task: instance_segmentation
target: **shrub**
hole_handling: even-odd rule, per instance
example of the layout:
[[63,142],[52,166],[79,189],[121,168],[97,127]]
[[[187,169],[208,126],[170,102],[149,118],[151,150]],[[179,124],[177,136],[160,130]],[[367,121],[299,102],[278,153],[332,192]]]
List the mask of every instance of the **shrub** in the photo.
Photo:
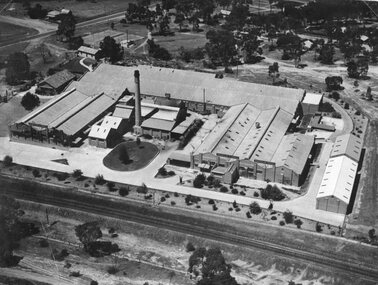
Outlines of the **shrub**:
[[331,113],[332,118],[341,118],[341,114],[338,112],[335,111]]
[[322,232],[322,227],[317,221],[316,226],[316,231],[318,232]]
[[214,211],[217,211],[218,209],[216,205],[214,204],[212,208],[213,208]]
[[233,208],[231,207],[227,210],[232,211],[233,211]]
[[261,190],[261,197],[264,199],[278,201],[282,200],[286,197],[285,196],[283,193],[276,185],[272,186],[273,185],[268,184],[266,188]]
[[6,155],[3,160],[3,162],[4,166],[8,167],[12,165],[13,161],[13,158],[11,156],[7,155]]
[[112,227],[108,229],[108,233],[111,234],[115,233],[115,229]]
[[272,220],[277,220],[277,217],[276,216],[272,216],[271,219]]
[[123,197],[128,195],[129,193],[129,189],[125,187],[121,187],[119,190],[119,195]]
[[336,234],[335,231],[331,231],[330,233],[331,235],[335,235]]
[[231,190],[232,194],[236,194],[234,195],[238,194],[238,190],[234,188]]
[[62,181],[66,180],[69,176],[69,174],[67,173],[61,172],[57,172],[52,175],[58,179],[58,181]]
[[175,201],[171,201],[171,205],[174,206],[176,205],[176,202]]
[[105,180],[103,176],[104,175],[98,174],[95,178],[95,179],[94,183],[98,185],[101,185],[105,184],[106,181]]
[[166,198],[165,197],[161,197],[160,200],[161,202],[165,202],[166,200]]
[[208,203],[211,205],[215,204],[214,200],[210,199]]
[[205,175],[201,173],[202,174],[198,174],[193,181],[193,186],[196,188],[202,188],[204,184],[206,179]]
[[118,267],[114,266],[109,266],[107,269],[107,271],[108,273],[113,275],[117,273],[119,271]]
[[174,176],[175,174],[175,172],[171,170],[170,172],[169,170],[167,174],[170,176]]
[[259,197],[261,195],[257,192],[254,192],[253,196],[255,197]]
[[239,193],[241,196],[245,196],[246,195],[244,191],[242,191]]
[[219,179],[215,179],[213,183],[214,187],[217,188],[221,187],[222,186]]
[[80,271],[75,271],[73,272],[72,272],[68,275],[71,277],[80,277],[81,275]]
[[34,177],[40,177],[41,175],[38,169],[33,169],[32,173]]
[[284,226],[285,224],[285,222],[284,221],[280,221],[279,224],[280,226]]
[[235,211],[238,212],[241,210],[238,206],[236,209],[235,207]]
[[195,251],[195,249],[194,245],[190,242],[188,242],[186,246],[186,252],[191,252]]
[[164,196],[166,199],[169,199],[170,197],[168,193]]
[[93,279],[90,283],[90,285],[98,285],[98,282],[94,280]]
[[261,207],[260,206],[257,202],[254,202],[250,204],[250,212],[253,214],[257,215],[261,213],[262,211]]
[[147,194],[148,192],[148,190],[147,186],[143,183],[142,185],[137,187],[137,193],[143,194]]
[[251,218],[252,217],[249,211],[246,213],[247,218]]
[[107,187],[110,192],[113,192],[117,190],[115,187],[115,183],[110,181],[108,182],[107,183]]
[[345,103],[344,106],[345,109],[349,109],[349,104],[347,103]]
[[79,169],[75,169],[72,174],[72,177],[77,178],[81,178],[83,174],[83,172]]
[[220,188],[220,192],[226,193],[227,191],[228,193],[228,188],[225,186],[221,186]]
[[297,227],[297,228],[301,228],[302,223],[303,224],[302,220],[298,219],[296,219],[295,218],[294,223]]
[[179,197],[179,194],[176,192],[174,192],[174,197]]
[[117,233],[113,233],[112,235],[111,233],[111,238],[115,238],[119,236],[118,235]]
[[293,223],[294,218],[292,212],[288,210],[287,210],[283,213],[283,217],[285,221],[287,224],[292,223]]
[[237,208],[238,206],[236,201],[234,200],[233,204],[232,202],[233,208]]

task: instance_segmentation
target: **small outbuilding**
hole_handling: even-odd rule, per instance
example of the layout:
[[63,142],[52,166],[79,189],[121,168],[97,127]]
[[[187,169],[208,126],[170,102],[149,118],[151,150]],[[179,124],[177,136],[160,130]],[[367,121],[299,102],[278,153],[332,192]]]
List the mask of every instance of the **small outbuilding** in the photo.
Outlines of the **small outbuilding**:
[[314,114],[319,111],[319,108],[321,104],[323,99],[323,94],[307,93],[306,94],[301,104],[304,116],[305,115],[310,114]]
[[85,46],[81,46],[77,51],[78,56],[83,57],[91,58],[96,60],[98,58],[100,50],[92,48]]
[[66,87],[74,80],[76,79],[76,76],[67,70],[63,70],[54,74],[38,84],[37,92],[40,94],[47,95],[55,95],[61,93],[64,89]]
[[110,146],[111,145],[113,136],[114,136],[115,130],[111,128],[107,127],[103,127],[98,125],[93,125],[95,126],[92,126],[91,130],[88,136],[89,141],[89,145],[90,145],[102,148],[106,148]]

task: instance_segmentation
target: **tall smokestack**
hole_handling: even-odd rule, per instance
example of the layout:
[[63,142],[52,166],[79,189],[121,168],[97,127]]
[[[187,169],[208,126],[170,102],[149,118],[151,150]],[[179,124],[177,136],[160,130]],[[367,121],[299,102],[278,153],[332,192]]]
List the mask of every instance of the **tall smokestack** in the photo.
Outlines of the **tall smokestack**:
[[140,129],[141,123],[141,106],[140,87],[140,75],[138,70],[135,70],[134,72],[135,86],[135,92],[134,96],[135,106],[135,121],[134,132],[137,134],[141,134],[141,127]]

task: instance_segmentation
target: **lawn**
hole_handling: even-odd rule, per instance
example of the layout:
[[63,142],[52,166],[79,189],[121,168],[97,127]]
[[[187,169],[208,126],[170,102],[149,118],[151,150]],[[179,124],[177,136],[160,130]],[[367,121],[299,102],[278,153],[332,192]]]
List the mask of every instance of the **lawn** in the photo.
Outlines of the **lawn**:
[[22,38],[26,36],[35,35],[33,34],[38,34],[38,31],[34,29],[16,25],[8,23],[2,22],[0,22],[0,32],[1,30],[0,37],[0,44],[4,44],[8,41],[13,40],[18,38]]
[[149,164],[154,158],[158,154],[159,150],[156,145],[146,142],[141,142],[139,146],[136,142],[125,142],[116,146],[103,160],[103,164],[110,169],[120,171],[134,171],[143,168]]

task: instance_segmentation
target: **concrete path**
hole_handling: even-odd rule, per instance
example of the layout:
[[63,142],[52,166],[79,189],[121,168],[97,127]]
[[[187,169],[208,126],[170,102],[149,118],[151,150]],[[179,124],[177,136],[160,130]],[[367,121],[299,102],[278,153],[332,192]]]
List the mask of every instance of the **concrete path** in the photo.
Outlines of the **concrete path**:
[[[106,180],[137,185],[144,183],[149,187],[163,190],[169,192],[176,192],[187,195],[189,194],[205,198],[231,202],[235,201],[239,204],[248,205],[255,201],[265,208],[269,207],[269,201],[231,194],[212,191],[177,185],[179,178],[176,176],[169,179],[158,179],[154,178],[158,168],[164,165],[171,152],[175,151],[175,147],[169,147],[161,151],[159,155],[146,167],[140,170],[128,172],[113,171],[105,167],[102,162],[103,158],[110,152],[110,149],[100,149],[95,147],[87,146],[78,149],[64,150],[15,142],[10,142],[8,137],[7,138],[0,138],[0,156],[1,160],[5,155],[11,155],[15,163],[70,173],[75,169],[81,169],[84,175],[93,178],[98,174],[102,174]],[[298,216],[337,226],[342,225],[344,219],[344,215],[336,214],[315,209],[316,203],[316,196],[326,165],[328,158],[332,148],[332,143],[330,142],[325,144],[320,156],[319,163],[319,167],[315,170],[310,188],[304,196],[288,201],[274,202],[274,209],[280,211],[284,211],[288,209]],[[67,158],[69,165],[60,164],[51,160]]]

